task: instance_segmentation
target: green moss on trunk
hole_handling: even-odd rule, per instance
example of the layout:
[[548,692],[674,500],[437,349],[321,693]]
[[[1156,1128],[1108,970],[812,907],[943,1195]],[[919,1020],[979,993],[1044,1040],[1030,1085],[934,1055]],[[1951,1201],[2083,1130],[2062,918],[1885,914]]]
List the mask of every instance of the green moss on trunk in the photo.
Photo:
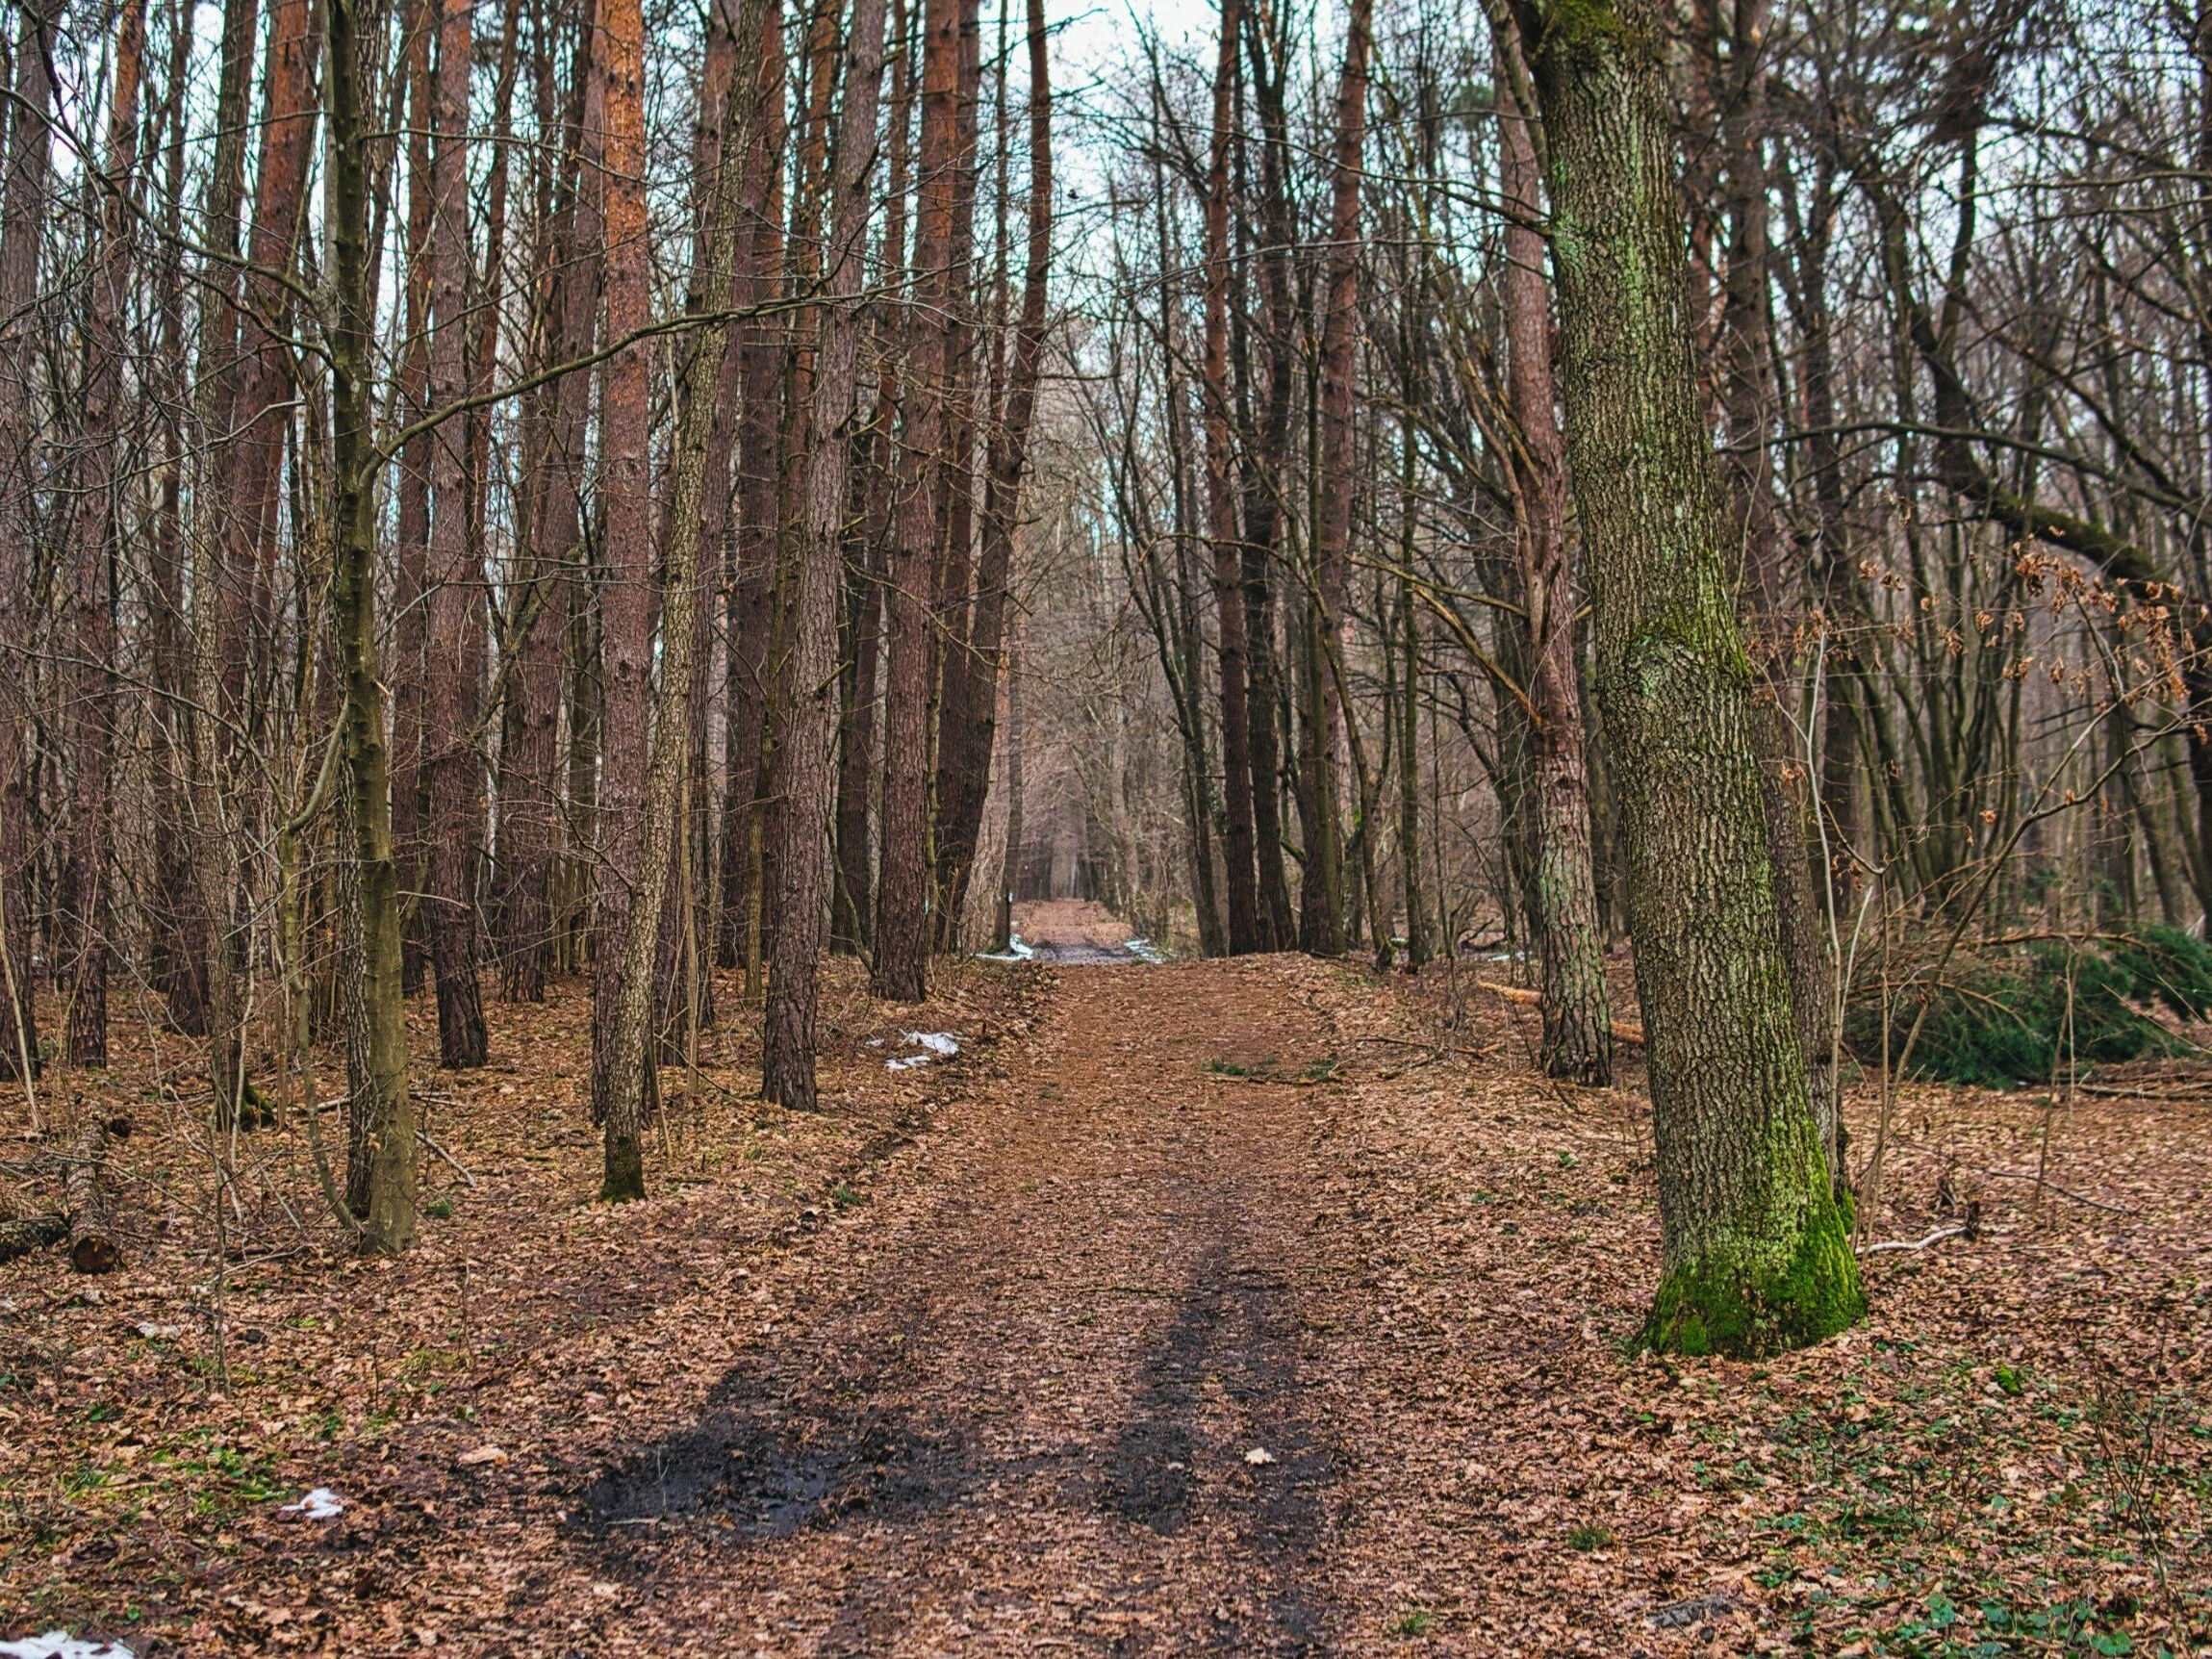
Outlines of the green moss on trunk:
[[1759,1358],[1816,1342],[1847,1328],[1865,1314],[1865,1298],[1849,1240],[1849,1219],[1842,1206],[1824,1192],[1816,1193],[1791,1257],[1778,1263],[1748,1250],[1716,1249],[1669,1270],[1661,1284],[1644,1336],[1645,1345],[1660,1351],[1693,1355],[1716,1354],[1742,1359]]

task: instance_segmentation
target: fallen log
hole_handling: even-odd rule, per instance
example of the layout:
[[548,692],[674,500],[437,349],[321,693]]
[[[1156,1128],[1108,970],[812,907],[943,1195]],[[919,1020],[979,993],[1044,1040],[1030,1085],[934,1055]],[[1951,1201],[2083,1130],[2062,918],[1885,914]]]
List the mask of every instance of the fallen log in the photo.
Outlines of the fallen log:
[[[1510,985],[1477,979],[1477,987],[1491,992],[1510,1002],[1530,1006],[1540,1006],[1540,993],[1534,989]],[[1645,1043],[1644,1027],[1639,1022],[1613,1020],[1611,1024],[1612,1034],[1616,1041],[1641,1046]]]
[[101,1274],[119,1268],[123,1257],[115,1238],[102,1183],[106,1168],[105,1155],[109,1138],[122,1139],[131,1131],[127,1118],[104,1119],[94,1115],[81,1126],[70,1147],[64,1190],[71,1266],[81,1274]]

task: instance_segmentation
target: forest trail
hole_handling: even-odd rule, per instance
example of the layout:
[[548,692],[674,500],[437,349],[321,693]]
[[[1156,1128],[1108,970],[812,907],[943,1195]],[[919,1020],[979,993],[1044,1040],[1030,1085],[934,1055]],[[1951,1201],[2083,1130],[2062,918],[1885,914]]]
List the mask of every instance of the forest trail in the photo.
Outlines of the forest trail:
[[1349,1266],[1317,1249],[1314,1145],[1332,1127],[1329,1091],[1257,1081],[1329,1067],[1328,1023],[1299,998],[1266,994],[1264,966],[1213,964],[1065,971],[1053,1018],[1019,1052],[990,1105],[932,1136],[926,1177],[878,1201],[870,1221],[826,1243],[779,1324],[721,1381],[698,1421],[635,1451],[589,1494],[591,1552],[619,1591],[625,1635],[652,1646],[710,1631],[775,1652],[1037,1651],[1058,1646],[1313,1651],[1329,1646],[1328,1554],[1337,1527],[1339,1453],[1303,1370],[1321,1331],[1356,1327],[1333,1284]]

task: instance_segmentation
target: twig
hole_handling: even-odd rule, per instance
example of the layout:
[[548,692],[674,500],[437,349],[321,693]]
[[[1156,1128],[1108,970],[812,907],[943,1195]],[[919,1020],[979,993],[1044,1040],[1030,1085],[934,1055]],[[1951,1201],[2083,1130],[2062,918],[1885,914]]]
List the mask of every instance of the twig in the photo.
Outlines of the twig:
[[2037,1172],[2016,1172],[1986,1168],[1980,1168],[1977,1173],[1996,1178],[2038,1182],[2043,1188],[2089,1206],[2113,1212],[2131,1215],[2141,1213],[2138,1210],[2129,1207],[2103,1202],[2061,1187],[2041,1177]]
[[461,1176],[470,1189],[475,1189],[478,1186],[477,1179],[438,1143],[428,1133],[418,1126],[416,1133],[421,1143]]
[[1969,1230],[1961,1224],[1935,1230],[1918,1241],[1888,1241],[1863,1246],[1861,1255],[1894,1251],[1917,1251],[1924,1249],[1942,1239],[1965,1234]]
[[1385,1036],[1370,1036],[1354,1039],[1359,1043],[1380,1043],[1427,1051],[1433,1058],[1448,1054],[1463,1056],[1479,1059],[1487,1059],[1496,1053],[1503,1044],[1492,1044],[1481,1049],[1416,1039],[1402,1039]]

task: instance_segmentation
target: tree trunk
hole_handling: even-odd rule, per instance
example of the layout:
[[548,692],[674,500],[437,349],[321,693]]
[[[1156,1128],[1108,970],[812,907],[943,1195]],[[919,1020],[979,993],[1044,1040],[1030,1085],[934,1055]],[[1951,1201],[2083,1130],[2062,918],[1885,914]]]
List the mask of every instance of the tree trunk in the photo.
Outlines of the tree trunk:
[[[484,1065],[488,1042],[475,971],[475,913],[470,882],[484,825],[480,769],[472,739],[482,669],[484,580],[481,563],[471,566],[473,495],[466,453],[472,422],[459,417],[443,421],[432,434],[427,664],[430,821],[423,899],[437,990],[441,1065],[452,1070]],[[471,0],[442,0],[432,122],[435,134],[431,175],[429,404],[432,411],[455,407],[468,392],[465,333],[470,323],[467,291],[470,241],[466,166],[471,72]]]
[[[1509,206],[1504,277],[1509,396],[1522,446],[1516,456],[1516,532],[1525,641],[1522,666],[1527,684],[1526,901],[1538,957],[1542,1027],[1540,1059],[1548,1075],[1595,1086],[1611,1083],[1613,1058],[1604,934],[1598,913],[1592,859],[1589,781],[1576,630],[1579,548],[1566,531],[1567,458],[1558,424],[1550,299],[1545,277],[1539,179],[1529,112],[1515,111],[1501,122],[1501,182]],[[1502,35],[1496,49],[1509,86],[1520,41]]]
[[[635,1125],[619,1125],[611,1114],[615,1031],[625,995],[649,1001],[657,934],[645,945],[648,978],[635,986],[623,983],[634,900],[647,891],[655,895],[651,917],[657,930],[663,868],[641,860],[641,839],[656,828],[641,822],[648,770],[648,731],[651,716],[653,576],[648,388],[650,344],[637,340],[608,360],[602,396],[600,470],[604,513],[604,579],[600,592],[600,656],[603,686],[594,939],[594,1104],[608,1137],[609,1191],[635,1182]],[[597,40],[605,62],[605,329],[609,342],[621,341],[649,323],[651,309],[645,187],[644,22],[640,0],[603,0]],[[638,1112],[648,1115],[654,1105],[655,1076],[640,1066]],[[629,1148],[623,1170],[616,1171],[618,1136]],[[676,705],[689,698],[688,676]]]
[[[510,685],[501,751],[500,830],[502,991],[512,1001],[543,1002],[552,944],[552,874],[559,840],[560,804],[557,771],[564,633],[579,596],[583,561],[582,485],[592,376],[579,370],[565,375],[546,391],[542,403],[543,433],[531,472],[530,551],[523,626]],[[594,6],[587,0],[576,47],[576,96],[555,189],[560,203],[547,242],[558,267],[547,276],[546,361],[556,364],[589,354],[597,334],[602,241],[597,201],[588,182],[599,171],[604,83],[594,68]]]
[[1843,1213],[1826,1179],[1783,954],[1753,732],[1754,675],[1744,651],[1710,442],[1700,413],[1674,171],[1672,124],[1657,24],[1643,0],[1606,6],[1520,6],[1524,38],[1537,42],[1536,76],[1549,151],[1568,452],[1591,567],[1602,704],[1617,767],[1658,1151],[1664,1268],[1646,1337],[1659,1348],[1756,1356],[1819,1340],[1857,1319],[1865,1304]]
[[70,1143],[64,1187],[64,1207],[68,1219],[69,1259],[74,1271],[81,1274],[104,1274],[122,1266],[122,1254],[114,1233],[102,1177],[106,1175],[106,1153],[110,1138],[125,1138],[131,1131],[128,1119],[105,1119],[95,1114],[86,1120]]
[[1298,936],[1289,892],[1281,820],[1284,690],[1277,643],[1274,573],[1281,520],[1279,492],[1284,488],[1295,370],[1292,349],[1294,321],[1289,268],[1293,230],[1287,196],[1288,140],[1280,67],[1270,70],[1259,8],[1243,7],[1249,54],[1264,137],[1261,160],[1262,221],[1259,266],[1269,357],[1265,411],[1243,475],[1243,565],[1250,687],[1248,706],[1254,806],[1254,839],[1264,948],[1289,950]]
[[[721,377],[730,331],[727,315],[734,287],[743,186],[736,149],[750,132],[751,94],[757,83],[740,74],[731,80],[732,107],[725,112],[705,294],[705,321],[697,329],[682,366],[678,403],[681,412],[672,471],[673,510],[664,559],[659,674],[632,867],[636,877],[615,966],[604,1078],[604,1201],[617,1202],[643,1197],[642,1128],[655,1096],[654,1012],[652,1003],[658,941],[684,775],[692,746],[689,705],[694,690],[704,485]],[[736,62],[754,62],[747,33],[761,26],[764,4],[745,5]],[[636,61],[634,45],[619,39],[611,54],[616,85]],[[610,130],[610,163],[619,153]],[[618,16],[618,34],[631,25]],[[618,13],[627,0],[612,0]]]
[[817,971],[829,895],[827,823],[832,794],[838,686],[835,658],[861,325],[859,299],[883,58],[884,0],[855,0],[846,57],[826,290],[814,376],[795,603],[793,686],[782,749],[781,838],[776,853],[778,913],[763,1031],[762,1095],[794,1110],[813,1110],[817,1104],[814,1061]]
[[1233,138],[1233,115],[1241,37],[1238,0],[1223,0],[1218,54],[1212,94],[1212,129],[1205,222],[1206,295],[1204,364],[1207,504],[1216,614],[1224,803],[1223,835],[1228,949],[1232,956],[1259,950],[1261,933],[1256,855],[1246,605],[1242,542],[1235,510],[1229,351],[1231,153]]
[[1306,948],[1329,956],[1345,948],[1342,844],[1336,801],[1341,734],[1348,716],[1333,664],[1348,619],[1350,524],[1356,485],[1354,449],[1361,243],[1360,201],[1373,0],[1353,0],[1336,103],[1332,172],[1331,240],[1325,265],[1325,305],[1319,365],[1320,375],[1311,648],[1312,691],[1309,700],[1316,728],[1307,745],[1308,790],[1312,800],[1307,850],[1309,910],[1318,901],[1322,913],[1307,920]]
[[984,505],[974,611],[966,651],[953,653],[947,662],[947,678],[959,686],[959,696],[945,699],[940,747],[955,757],[940,768],[947,784],[939,806],[944,845],[941,932],[950,944],[962,911],[988,792],[1004,624],[1012,595],[1015,544],[1035,397],[1041,370],[1051,258],[1053,180],[1048,36],[1033,5],[1029,18],[1030,181],[1023,297],[1001,420],[988,444]]
[[[727,623],[730,644],[726,665],[725,783],[722,858],[722,932],[717,954],[722,966],[747,966],[750,978],[757,972],[757,873],[762,832],[761,763],[769,702],[769,650],[778,537],[784,356],[780,319],[746,320],[735,348],[741,360],[743,416],[737,437],[735,578],[729,594]],[[782,253],[780,184],[784,140],[783,100],[779,91],[759,98],[761,133],[746,163],[745,238],[734,294],[740,304],[765,303],[777,293]],[[766,19],[757,69],[761,89],[781,89],[785,75],[781,13]]]
[[1742,526],[1751,650],[1765,680],[1755,729],[1784,952],[1789,963],[1794,1014],[1806,1059],[1810,1095],[1832,1182],[1842,1184],[1834,974],[1821,906],[1816,894],[1807,818],[1818,808],[1787,715],[1794,692],[1791,648],[1795,629],[1773,481],[1769,437],[1777,428],[1777,393],[1772,363],[1768,177],[1765,159],[1767,0],[1742,0],[1731,12],[1726,65],[1714,91],[1720,118],[1721,190],[1731,230],[1722,291],[1720,386],[1726,441],[1720,451],[1721,477],[1733,518]]
[[7,659],[0,684],[0,1074],[21,1079],[39,1070],[29,890],[35,850],[31,829],[31,711],[24,697],[23,664],[32,646],[37,416],[32,397],[39,351],[40,243],[47,219],[54,85],[49,72],[53,21],[38,4],[23,4],[13,47],[14,73],[5,180],[0,185],[6,218],[0,229],[0,654]]
[[375,455],[371,394],[369,250],[367,244],[368,146],[359,90],[360,55],[355,0],[322,0],[326,33],[331,281],[335,314],[330,337],[332,447],[332,614],[343,668],[343,757],[353,800],[351,858],[361,917],[358,1016],[366,1029],[348,1044],[359,1049],[367,1076],[355,1077],[349,1106],[368,1149],[367,1206],[361,1240],[364,1250],[395,1254],[412,1244],[416,1224],[415,1124],[408,1087],[398,896],[391,829],[391,789],[375,596],[376,539]]
[[886,701],[885,769],[872,994],[911,1004],[925,1000],[929,935],[928,713],[932,628],[930,616],[942,499],[942,453],[950,436],[947,407],[948,338],[940,324],[953,248],[962,20],[973,0],[928,0],[925,14],[918,207],[913,263],[917,292],[908,309],[907,410],[902,473],[903,497],[891,570]]
[[130,204],[137,165],[145,24],[145,0],[125,0],[115,41],[98,250],[91,276],[89,345],[84,409],[88,469],[80,526],[74,541],[71,590],[76,655],[70,737],[75,758],[71,840],[64,884],[67,928],[64,977],[68,991],[67,1059],[74,1066],[96,1068],[107,1064],[107,984],[111,952],[112,774],[114,720],[114,601],[111,573],[121,561],[126,544],[125,492],[117,443],[121,381],[132,269]]

